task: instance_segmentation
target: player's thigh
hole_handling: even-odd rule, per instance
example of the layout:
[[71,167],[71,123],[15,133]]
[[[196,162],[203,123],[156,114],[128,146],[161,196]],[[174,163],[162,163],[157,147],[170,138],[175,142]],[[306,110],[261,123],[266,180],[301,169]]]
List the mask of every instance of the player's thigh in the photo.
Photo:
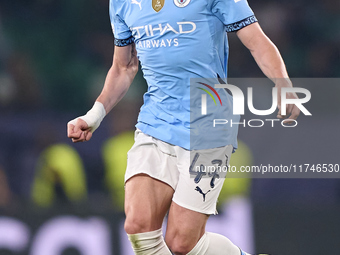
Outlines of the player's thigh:
[[129,179],[126,183],[125,190],[125,212],[126,214],[125,229],[128,234],[132,234],[152,231],[161,228],[163,220],[170,206],[174,190],[167,184],[151,177],[145,174],[138,174]]
[[125,189],[125,208],[126,216],[125,229],[129,234],[146,232],[158,229],[161,227],[163,219],[169,208],[179,174],[176,165],[176,157],[171,146],[143,133],[137,129],[135,136],[135,143],[128,153],[128,159],[125,177],[126,184]]
[[187,253],[193,249],[198,241],[202,237],[205,232],[205,228],[209,215],[205,214],[188,209],[182,207],[174,202],[172,202],[169,213],[168,217],[166,237],[166,241],[168,245],[173,252]]

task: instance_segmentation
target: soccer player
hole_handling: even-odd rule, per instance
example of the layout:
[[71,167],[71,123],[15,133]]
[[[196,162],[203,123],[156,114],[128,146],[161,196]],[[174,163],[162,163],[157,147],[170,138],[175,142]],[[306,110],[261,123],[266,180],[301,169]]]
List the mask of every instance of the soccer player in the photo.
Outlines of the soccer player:
[[[110,0],[110,15],[114,36],[115,47],[112,66],[109,71],[102,91],[91,110],[85,115],[68,122],[68,136],[74,142],[88,141],[105,116],[119,101],[127,91],[137,71],[139,59],[148,87],[136,126],[135,143],[128,154],[128,161],[125,179],[125,229],[132,244],[135,254],[156,255],[176,254],[236,255],[245,254],[227,238],[217,234],[204,232],[209,215],[216,213],[216,202],[223,183],[222,178],[201,178],[193,173],[197,166],[208,164],[211,159],[218,159],[213,163],[228,161],[232,152],[237,146],[236,140],[237,129],[224,127],[211,132],[212,141],[206,142],[193,124],[211,117],[214,113],[192,118],[190,104],[190,78],[209,78],[224,79],[227,75],[228,46],[227,32],[235,32],[243,44],[249,49],[258,65],[266,76],[274,82],[280,96],[282,87],[292,87],[283,61],[278,50],[262,31],[253,12],[245,0]],[[287,116],[281,116],[280,99],[278,117],[296,119],[300,110],[294,105],[287,105]],[[232,111],[228,105],[232,105],[232,96],[224,90],[220,92],[227,114],[232,118]],[[167,229],[164,242],[161,228],[163,220],[168,212]],[[287,93],[287,98],[297,98],[296,93]]]

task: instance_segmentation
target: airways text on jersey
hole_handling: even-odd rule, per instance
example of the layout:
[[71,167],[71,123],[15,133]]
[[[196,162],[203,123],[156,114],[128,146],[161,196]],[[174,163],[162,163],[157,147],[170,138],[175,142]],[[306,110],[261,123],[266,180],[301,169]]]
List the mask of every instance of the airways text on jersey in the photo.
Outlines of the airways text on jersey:
[[137,48],[151,48],[168,47],[174,46],[176,47],[179,45],[178,40],[178,38],[174,38],[176,39],[169,39],[163,40],[165,39],[157,40],[147,40],[139,41],[136,45]]
[[[135,39],[136,46],[139,48],[148,48],[169,47],[173,46],[177,47],[179,44],[178,35],[185,34],[189,34],[194,32],[197,27],[195,23],[190,21],[182,21],[177,23],[174,25],[170,25],[169,23],[161,24],[161,23],[154,25],[149,24],[147,25],[134,27],[130,28]],[[163,35],[172,35],[176,38],[162,38]]]

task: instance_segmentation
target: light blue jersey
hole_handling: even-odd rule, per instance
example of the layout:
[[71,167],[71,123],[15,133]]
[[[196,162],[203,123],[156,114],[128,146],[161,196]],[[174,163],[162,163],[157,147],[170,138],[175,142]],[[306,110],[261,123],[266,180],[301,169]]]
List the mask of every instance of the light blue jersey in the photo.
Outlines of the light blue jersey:
[[[257,21],[246,0],[110,0],[110,16],[115,38],[115,45],[123,47],[134,42],[137,50],[143,73],[148,85],[148,90],[144,95],[144,103],[141,109],[136,127],[145,133],[168,143],[180,146],[186,149],[203,149],[222,146],[230,144],[237,148],[237,124],[232,127],[226,125],[213,130],[211,122],[215,118],[220,118],[214,114],[213,108],[209,106],[210,112],[205,115],[196,114],[200,111],[200,101],[203,90],[197,90],[198,99],[191,98],[190,85],[191,78],[215,78],[217,84],[217,77],[225,78],[227,74],[228,44],[226,33],[236,31]],[[223,107],[217,109],[225,111],[226,119],[233,119],[236,121],[239,117],[232,116],[232,97],[223,89],[216,89],[223,103]],[[209,129],[214,133],[214,138],[207,139],[201,136]],[[200,121],[211,124],[204,124],[205,128],[198,130],[201,126]],[[192,113],[193,103],[197,109]]]

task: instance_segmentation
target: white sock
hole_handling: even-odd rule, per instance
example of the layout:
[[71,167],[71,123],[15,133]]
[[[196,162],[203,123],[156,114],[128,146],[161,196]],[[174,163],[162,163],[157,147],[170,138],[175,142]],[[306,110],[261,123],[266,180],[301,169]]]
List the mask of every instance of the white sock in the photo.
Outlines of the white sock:
[[242,255],[240,249],[235,245],[227,238],[221,235],[213,233],[206,232],[201,238],[196,245],[187,255],[238,255]]
[[153,231],[144,233],[132,234],[128,234],[128,237],[132,245],[132,247],[136,255],[170,255],[172,254],[166,245],[162,234],[162,229],[161,229]]

